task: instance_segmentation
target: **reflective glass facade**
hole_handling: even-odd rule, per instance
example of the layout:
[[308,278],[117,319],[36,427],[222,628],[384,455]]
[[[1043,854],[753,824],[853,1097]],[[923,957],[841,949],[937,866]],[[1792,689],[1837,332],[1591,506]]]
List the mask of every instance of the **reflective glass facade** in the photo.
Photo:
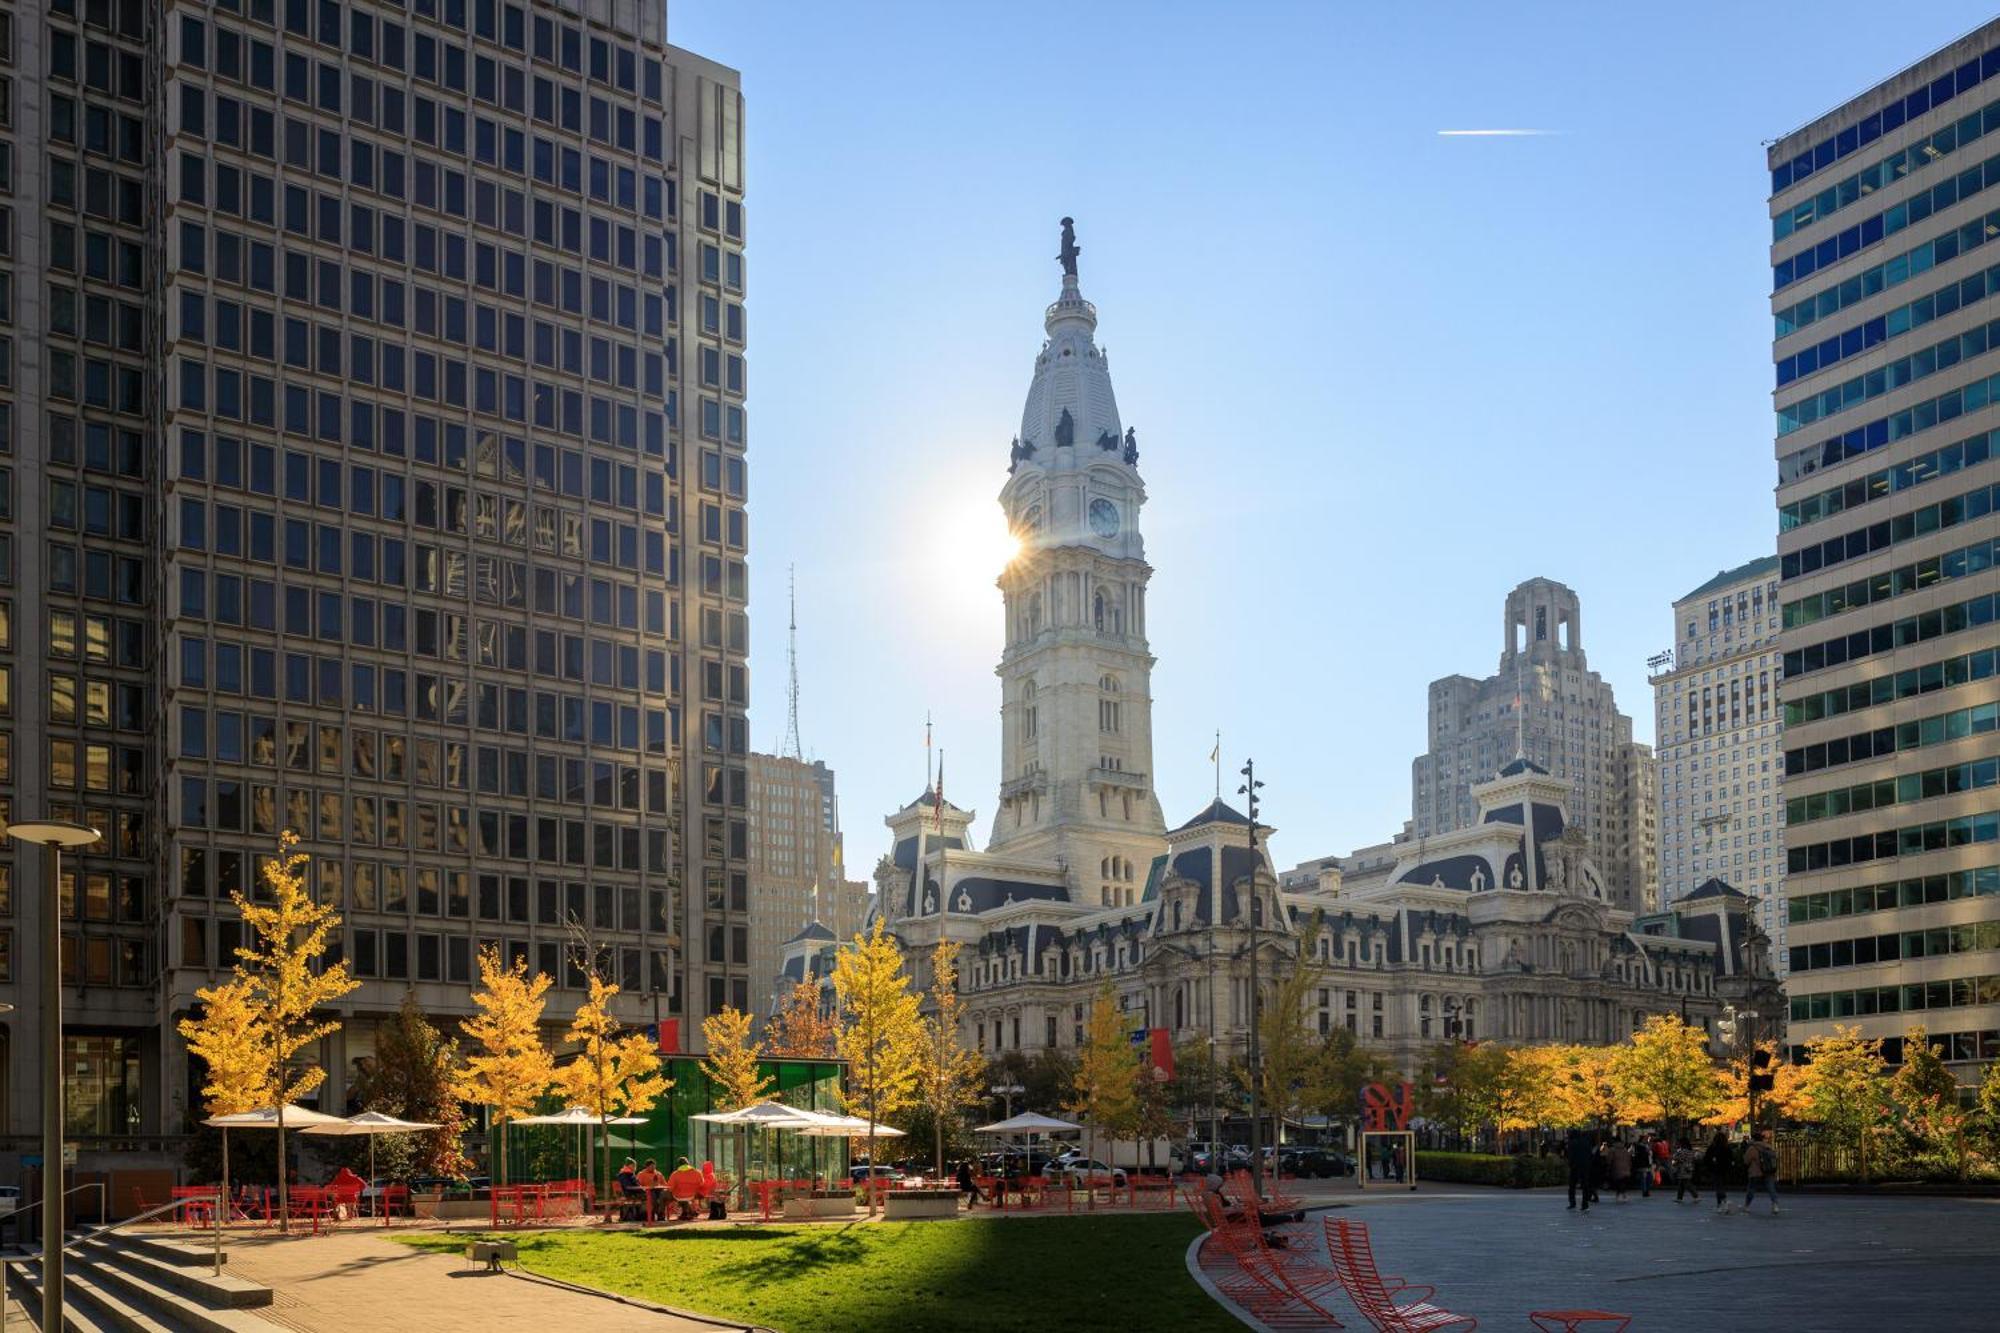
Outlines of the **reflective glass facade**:
[[[1989,435],[2000,423],[1984,244],[1992,238],[1987,190],[2000,168],[1966,146],[1988,135],[1982,100],[1962,96],[2000,70],[2000,23],[1990,24],[1772,146],[1776,341],[1772,353],[1786,397],[1777,429],[1782,699],[1790,1043],[1795,1046],[1844,1022],[1889,1040],[1919,1020],[1969,1083],[2000,1037],[2000,993],[1991,984],[2000,949],[2000,904],[1987,890],[1997,821],[1994,718],[2000,692],[1990,650],[2000,602],[2000,529]],[[1832,432],[1823,419],[1865,402],[1873,419]],[[1855,219],[1812,225],[1865,199]],[[1921,328],[1926,335],[1916,348],[1898,334]],[[1838,173],[1824,169],[1852,152],[1854,161]]]
[[[580,941],[622,987],[631,1023],[750,1002],[749,958],[687,946],[746,912],[747,618],[745,278],[741,100],[734,72],[665,45],[665,6],[482,0],[58,0],[11,9],[5,184],[31,225],[5,228],[6,370],[0,398],[0,781],[14,808],[88,817],[107,842],[77,858],[62,908],[77,923],[62,962],[86,1018],[144,1028],[142,1130],[177,1133],[196,1082],[166,1029],[231,962],[240,931],[230,892],[251,890],[281,828],[301,833],[321,893],[343,909],[339,948],[359,979],[346,1030],[322,1052],[336,1103],[352,1062],[372,1052],[372,1025],[411,989],[434,1016],[464,1012],[478,948],[490,942],[556,977],[552,1020],[577,1002]],[[10,937],[4,956],[19,983],[37,966]]]

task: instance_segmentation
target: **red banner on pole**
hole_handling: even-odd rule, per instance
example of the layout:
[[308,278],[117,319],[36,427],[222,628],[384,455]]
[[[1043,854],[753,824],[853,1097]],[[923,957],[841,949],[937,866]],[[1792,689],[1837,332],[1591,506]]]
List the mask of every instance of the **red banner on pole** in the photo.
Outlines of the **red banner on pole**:
[[1149,1033],[1151,1063],[1162,1080],[1171,1080],[1175,1075],[1175,1065],[1169,1030],[1165,1028],[1152,1028]]
[[663,1053],[677,1053],[681,1050],[679,1037],[680,1019],[662,1019],[657,1026],[657,1037],[658,1049]]

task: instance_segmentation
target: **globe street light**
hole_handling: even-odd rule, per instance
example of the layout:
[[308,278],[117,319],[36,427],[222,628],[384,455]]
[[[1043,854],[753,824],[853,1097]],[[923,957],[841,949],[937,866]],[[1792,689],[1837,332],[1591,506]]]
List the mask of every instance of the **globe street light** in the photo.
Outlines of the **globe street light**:
[[1013,1082],[1005,1082],[992,1085],[989,1089],[991,1096],[1003,1098],[1003,1119],[1012,1119],[1011,1104],[1011,1097],[1025,1093],[1025,1089],[1021,1084]]
[[[64,1200],[62,1181],[64,1118],[61,1000],[60,868],[62,851],[99,842],[99,831],[80,824],[60,821],[32,821],[12,824],[6,832],[13,839],[45,848],[46,882],[42,913],[42,958],[43,1185],[42,1328],[64,1328],[63,1221]],[[54,1188],[48,1187],[53,1170]]]

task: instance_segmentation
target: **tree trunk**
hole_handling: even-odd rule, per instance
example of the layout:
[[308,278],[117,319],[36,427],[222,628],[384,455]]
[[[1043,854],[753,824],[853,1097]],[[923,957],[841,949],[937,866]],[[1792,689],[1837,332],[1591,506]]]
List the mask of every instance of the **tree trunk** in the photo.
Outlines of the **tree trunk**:
[[500,1154],[495,1175],[502,1186],[507,1184],[507,1121],[503,1119],[500,1123],[500,1133],[499,1138]]
[[289,1232],[288,1190],[284,1112],[284,1106],[281,1101],[277,1107],[277,1168],[281,1226],[281,1235]]

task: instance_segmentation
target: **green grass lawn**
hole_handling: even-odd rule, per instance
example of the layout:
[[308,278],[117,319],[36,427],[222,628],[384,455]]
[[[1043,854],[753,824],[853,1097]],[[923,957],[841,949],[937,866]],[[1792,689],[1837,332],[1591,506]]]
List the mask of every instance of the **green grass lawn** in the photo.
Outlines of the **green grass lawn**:
[[[1179,1212],[1154,1216],[1124,1215],[633,1232],[552,1232],[516,1236],[521,1264],[532,1272],[703,1313],[767,1325],[784,1333],[916,1333],[920,1330],[1241,1330],[1187,1274],[1183,1256],[1198,1223]],[[407,1237],[405,1244],[462,1253],[466,1237]]]

